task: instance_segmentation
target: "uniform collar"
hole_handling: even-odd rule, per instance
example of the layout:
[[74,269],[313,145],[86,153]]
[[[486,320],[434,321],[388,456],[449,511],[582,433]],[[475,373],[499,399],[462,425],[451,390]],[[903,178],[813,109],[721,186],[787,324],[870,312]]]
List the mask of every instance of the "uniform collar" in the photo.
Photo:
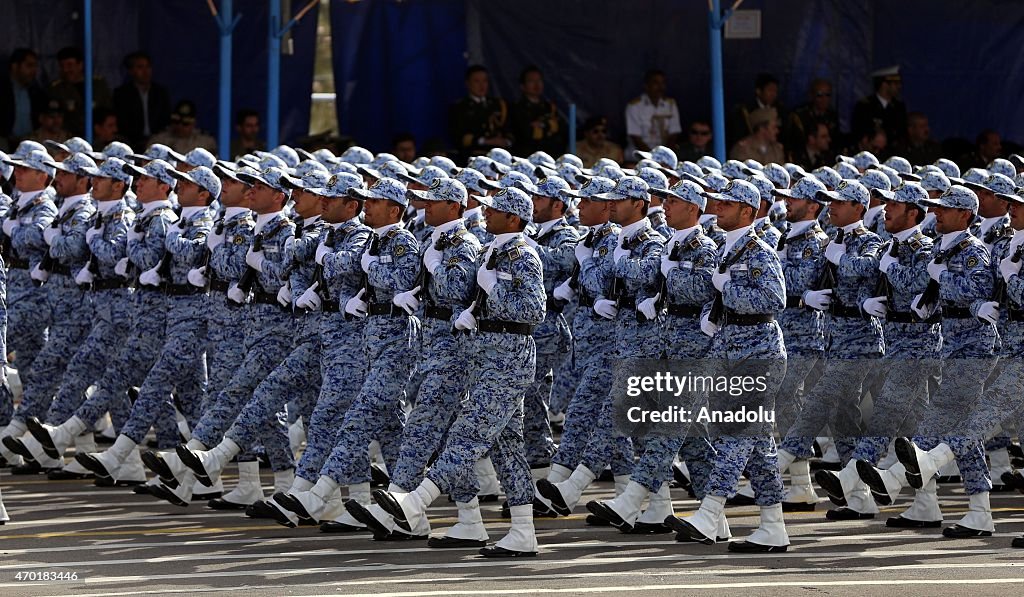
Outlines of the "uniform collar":
[[267,223],[283,215],[282,211],[263,214],[257,214],[254,233],[260,233]]
[[357,216],[348,220],[336,223],[331,225],[336,230],[346,226],[350,224],[357,226],[361,224]]
[[739,240],[745,235],[752,232],[752,225],[750,226],[742,227],[735,230],[729,231],[726,232],[726,240],[724,244],[724,254],[728,254]]
[[120,208],[123,202],[124,201],[120,199],[115,200],[97,201],[97,210],[104,215],[106,215]]
[[431,233],[431,245],[436,244],[442,235],[460,226],[462,222],[460,219],[456,219],[434,227]]
[[245,207],[237,207],[230,207],[226,208],[223,217],[224,221],[229,221],[233,219],[242,215],[247,215],[251,211]]
[[905,241],[919,233],[920,233],[920,226],[915,226],[903,231],[895,233],[893,236],[901,242],[905,242]]
[[984,235],[986,233],[994,226],[998,223],[1008,217],[1005,215],[1001,215],[994,217],[986,218],[982,218],[980,224],[980,235]]
[[162,208],[172,208],[172,203],[168,200],[161,200],[142,204],[143,208],[140,217],[145,217],[147,216],[156,210]]
[[684,229],[675,231],[671,239],[672,242],[681,242],[690,236],[693,232],[701,229],[701,226],[698,224],[691,227]]
[[965,230],[961,230],[942,234],[940,242],[940,250],[945,250],[954,244],[956,240],[969,233]]
[[510,232],[496,235],[495,236],[488,250],[488,254],[492,251],[500,248],[517,237],[523,234],[519,232]]
[[374,233],[381,237],[385,236],[390,230],[401,225],[398,223],[393,223],[374,229]]
[[648,218],[642,218],[639,220],[629,225],[622,227],[620,234],[620,238],[623,240],[631,239],[642,229],[650,226]]
[[312,216],[303,220],[303,227],[307,229],[313,226],[320,220],[320,216]]
[[799,236],[816,223],[816,220],[809,220],[799,221],[791,224],[789,232],[787,234],[787,239],[793,238]]
[[558,223],[564,219],[560,217],[538,224],[539,229],[536,235],[538,237],[542,236],[547,233]]
[[86,200],[89,194],[81,194],[65,198],[61,206],[58,211],[58,216],[62,216],[73,209],[79,204]]
[[45,191],[44,189],[37,191],[33,191],[22,193],[19,196],[17,204],[19,209],[23,208],[33,201],[39,195]]
[[859,220],[852,223],[842,227],[842,228],[846,233],[850,233],[859,228],[863,226],[863,220]]
[[207,208],[204,206],[191,206],[182,208],[181,217],[184,221],[191,221],[192,218],[198,214],[204,212]]
[[885,206],[884,204],[880,204],[873,207],[869,207],[865,213],[863,220],[867,222],[872,222],[875,216],[880,212],[884,210]]
[[473,208],[465,210],[463,215],[465,219],[474,218],[481,214],[481,205]]

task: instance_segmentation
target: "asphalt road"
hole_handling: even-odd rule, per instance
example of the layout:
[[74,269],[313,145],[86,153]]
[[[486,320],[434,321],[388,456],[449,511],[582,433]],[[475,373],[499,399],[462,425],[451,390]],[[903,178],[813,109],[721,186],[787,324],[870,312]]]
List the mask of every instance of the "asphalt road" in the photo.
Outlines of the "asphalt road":
[[[766,556],[728,554],[724,545],[707,546],[675,543],[672,535],[628,536],[613,529],[585,527],[582,506],[572,518],[536,522],[542,554],[534,560],[498,561],[479,558],[474,550],[430,550],[422,543],[378,543],[363,535],[325,535],[310,527],[289,530],[271,522],[208,509],[202,502],[183,509],[122,489],[99,489],[88,481],[50,482],[43,477],[12,477],[4,470],[0,483],[12,521],[0,528],[0,595],[103,595],[196,594],[228,591],[250,595],[497,595],[630,593],[636,595],[893,595],[977,595],[1019,593],[1024,583],[1023,551],[1010,548],[1011,538],[1024,532],[1024,496],[1014,493],[992,494],[998,533],[989,539],[945,540],[938,530],[896,531],[884,528],[884,518],[900,510],[890,507],[875,521],[833,523],[824,520],[827,500],[814,513],[786,514],[792,545],[788,553]],[[947,523],[957,520],[966,509],[966,498],[959,487],[943,486],[939,492]],[[728,509],[734,535],[742,539],[756,525],[755,508]],[[430,511],[435,530],[454,524],[455,508],[442,497]],[[508,529],[494,503],[484,505],[484,517],[494,540]],[[672,490],[677,514],[693,511],[697,505],[680,490]],[[610,482],[594,485],[583,501],[612,494]],[[78,581],[30,580],[46,573],[76,574]]]

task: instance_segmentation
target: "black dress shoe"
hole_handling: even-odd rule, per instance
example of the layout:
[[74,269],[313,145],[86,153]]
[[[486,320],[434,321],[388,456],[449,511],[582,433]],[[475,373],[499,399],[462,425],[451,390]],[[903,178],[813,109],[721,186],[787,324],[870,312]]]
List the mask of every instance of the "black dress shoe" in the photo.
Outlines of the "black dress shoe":
[[607,527],[611,526],[608,521],[592,514],[588,514],[585,519],[585,523],[587,526],[602,527]]
[[12,467],[11,472],[12,475],[36,475],[44,472],[42,467],[38,462],[34,461],[26,461],[25,464]]
[[836,462],[820,460],[811,460],[809,467],[812,470],[823,470],[838,471],[842,469],[842,462]]
[[980,537],[991,537],[993,532],[974,529],[956,524],[952,525],[954,526],[944,528],[942,533],[944,537],[958,539]]
[[161,485],[150,485],[149,491],[152,496],[165,501],[173,505],[181,507],[188,507],[189,503],[176,496],[172,491]]
[[37,417],[29,417],[26,421],[27,429],[40,444],[45,454],[51,458],[58,459],[64,456],[58,452],[48,431],[43,426]]
[[366,507],[351,499],[344,503],[347,512],[354,518],[365,525],[375,536],[380,535],[390,535],[391,531],[375,517],[369,511]]
[[943,520],[933,521],[919,521],[902,517],[904,516],[890,517],[886,521],[886,527],[893,528],[919,529],[924,528],[941,528]]
[[726,499],[726,506],[751,506],[756,504],[756,498],[740,494],[737,494]]
[[[265,517],[274,521],[283,526],[290,528],[295,528],[297,525],[293,522],[278,508],[272,505],[268,504],[266,509],[263,511],[268,515]],[[272,499],[277,503],[281,503],[276,499],[280,496],[285,494],[274,494]]]
[[75,460],[85,468],[91,471],[99,478],[111,478],[112,476],[110,472],[93,456],[87,453],[75,454]]
[[12,436],[4,436],[0,442],[10,451],[26,459],[34,460],[34,456],[28,449],[20,439]]
[[727,549],[731,552],[738,553],[780,553],[787,552],[789,546],[773,546],[763,545],[747,541],[737,541],[735,542],[730,542]]
[[210,493],[193,494],[191,501],[195,502],[206,501],[210,501],[220,499],[224,492],[208,492]]
[[390,483],[390,477],[388,473],[375,464],[371,464],[371,487],[388,487]]
[[1011,547],[1016,548],[1024,548],[1024,536],[1018,537],[1013,539],[1011,543]]
[[1020,491],[1024,491],[1024,474],[1023,476],[1019,470],[1013,470],[1015,471],[1003,473],[1001,477],[1002,483]]
[[869,488],[875,501],[881,505],[889,505],[893,502],[877,469],[869,462],[862,460],[858,460],[856,464],[857,473],[860,478]]
[[[242,510],[247,510],[252,505],[232,502],[220,497],[221,498],[210,499],[207,505],[210,508],[216,510],[222,510],[226,511],[231,510],[235,511]],[[194,496],[193,501],[197,501]]]
[[867,513],[861,513],[847,507],[840,507],[826,512],[826,519],[834,521],[867,520],[871,520],[875,518],[875,514]]
[[532,557],[537,557],[537,552],[530,552],[509,550],[495,545],[496,546],[483,547],[479,552],[481,556],[491,558],[509,558]]
[[550,508],[540,500],[535,497],[533,501],[533,512],[534,518],[557,518],[558,514],[551,508]]
[[286,493],[276,493],[272,498],[277,504],[294,513],[301,520],[313,520],[313,517],[309,514],[301,503],[292,496]]
[[537,481],[536,487],[539,493],[551,502],[551,508],[557,513],[562,516],[569,516],[572,510],[567,506],[561,493],[555,485],[546,479],[541,479]]
[[[684,543],[695,543],[710,544],[705,540],[697,541],[687,534],[683,533],[677,533],[675,537],[675,542]],[[715,542],[720,543],[724,543],[729,541],[729,538],[717,537]],[[671,528],[668,532],[673,532]]]
[[193,471],[196,480],[204,486],[209,487],[214,484],[208,473],[202,463],[192,450],[183,445],[176,446],[176,452],[183,464]]
[[442,536],[444,537],[430,537],[427,542],[427,546],[431,548],[451,549],[466,548],[478,548],[485,547],[488,541],[484,540],[462,539]]
[[783,512],[810,512],[815,511],[817,504],[805,502],[783,502],[782,504]]
[[263,519],[272,519],[273,516],[268,509],[275,509],[265,500],[259,500],[245,507],[245,515],[250,518]]
[[830,501],[837,506],[846,506],[847,502],[841,483],[838,477],[834,472],[827,470],[818,470],[815,474],[815,480],[821,488],[825,490]]
[[633,525],[628,523],[617,513],[602,501],[591,501],[586,504],[587,509],[596,517],[604,520],[612,526],[619,529],[624,532],[628,532],[633,529]]
[[596,481],[600,482],[613,483],[614,481],[614,476],[610,468],[605,468],[597,478]]
[[501,518],[506,519],[511,519],[509,505],[506,499],[502,504],[500,514]]
[[335,521],[325,521],[318,526],[321,533],[346,533],[365,532],[369,529],[365,527],[355,526]]
[[488,494],[484,495],[478,495],[477,497],[479,503],[484,503],[497,502],[499,498],[499,494]]
[[386,491],[378,489],[372,491],[372,497],[377,504],[395,519],[396,524],[404,530],[411,533],[411,528],[401,507],[396,498]]
[[713,545],[716,540],[705,536],[688,522],[683,519],[674,516],[670,516],[665,519],[665,524],[672,530],[678,533],[676,540],[679,541],[681,535],[685,541],[700,543],[707,545]]
[[656,523],[636,522],[629,531],[621,529],[624,533],[638,535],[663,534],[668,534],[674,531],[664,524]]
[[152,472],[157,475],[161,482],[170,488],[175,489],[179,486],[177,481],[166,462],[158,452],[150,451],[146,451],[141,454],[141,459],[146,467]]
[[56,470],[52,470],[47,473],[47,478],[52,481],[81,480],[94,478],[93,473],[78,473],[67,471],[63,469],[58,469]]

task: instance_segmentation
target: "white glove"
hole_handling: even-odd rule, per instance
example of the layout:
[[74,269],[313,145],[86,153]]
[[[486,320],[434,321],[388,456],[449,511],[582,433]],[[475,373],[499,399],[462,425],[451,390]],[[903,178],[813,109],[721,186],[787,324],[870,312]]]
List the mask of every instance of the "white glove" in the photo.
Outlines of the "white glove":
[[606,299],[601,299],[596,301],[593,308],[596,313],[602,317],[611,320],[616,318],[618,310],[613,301]]
[[44,229],[43,234],[44,241],[48,246],[52,246],[53,243],[56,236],[58,236],[61,232],[60,228],[47,227],[49,228]]
[[569,279],[560,284],[559,286],[555,287],[552,293],[554,298],[566,302],[571,302],[576,294],[569,284]]
[[885,251],[880,259],[878,269],[882,274],[887,274],[892,265],[898,263],[899,259],[890,255],[888,251]]
[[187,275],[187,281],[192,285],[199,288],[204,288],[207,282],[205,274],[206,272],[206,267],[191,269]]
[[701,319],[700,328],[703,333],[710,337],[715,335],[719,330],[720,326],[716,324],[709,321],[710,312],[703,315]]
[[91,227],[86,230],[85,236],[87,243],[91,241],[92,238],[103,233],[103,228],[97,229],[95,227]]
[[423,258],[423,265],[432,276],[434,274],[437,268],[441,265],[443,254],[435,248],[433,244],[431,244],[424,253]]
[[254,252],[251,247],[250,247],[246,254],[245,259],[247,265],[262,273],[262,269],[265,259],[262,251]]
[[458,330],[463,330],[467,331],[474,330],[479,326],[476,319],[472,312],[476,305],[476,301],[473,301],[468,308],[462,311],[456,319],[453,326]]
[[246,294],[236,285],[238,284],[233,284],[227,292],[228,299],[238,304],[244,304],[246,298]]
[[31,279],[40,282],[46,282],[49,276],[49,272],[46,272],[40,269],[39,265],[37,265],[31,270],[30,275]]
[[365,288],[363,288],[354,296],[347,301],[345,307],[345,313],[360,318],[366,318],[368,306],[362,299],[365,293]]
[[803,302],[807,306],[820,311],[824,310],[831,304],[831,299],[832,289],[826,289],[824,290],[810,290],[805,292],[803,296]]
[[162,283],[162,278],[158,272],[157,274],[156,268],[152,268],[141,273],[139,277],[139,283],[148,286],[158,286]]
[[83,267],[82,269],[78,270],[78,272],[75,276],[75,284],[79,284],[83,286],[87,284],[92,284],[93,280],[95,280],[97,276],[93,276],[88,267]]
[[285,283],[280,289],[278,293],[276,298],[279,304],[283,307],[287,308],[291,306],[293,296],[292,295],[289,284]]
[[141,240],[145,235],[145,231],[139,232],[135,232],[134,226],[129,229],[127,237],[129,242]]
[[319,310],[321,307],[321,300],[319,296],[316,292],[319,282],[314,282],[296,301],[296,306],[308,310]]
[[19,221],[16,219],[11,219],[9,218],[4,220],[2,227],[3,232],[10,238],[13,234],[14,230],[19,226]]
[[211,233],[207,235],[206,241],[206,245],[209,250],[212,251],[214,250],[225,241],[225,233],[219,234]]
[[998,302],[991,301],[990,302],[986,302],[981,305],[978,310],[977,317],[982,320],[989,323],[994,324],[998,322],[1000,315]]
[[621,258],[629,256],[630,250],[623,248],[621,244],[616,246],[616,248],[613,253],[613,259],[614,263],[618,263]]
[[834,242],[830,242],[825,249],[825,256],[828,261],[836,265],[839,265],[842,256],[846,254],[847,249],[845,244],[838,244]]
[[126,278],[128,277],[128,258],[126,257],[119,260],[116,264],[114,270],[115,273],[120,276]]
[[923,294],[917,294],[914,298],[911,304],[911,309],[920,319],[925,320],[929,318],[934,311],[935,307],[927,308],[921,307],[919,303],[923,296]]
[[367,250],[362,253],[360,264],[362,269],[365,273],[369,273],[370,265],[379,261],[379,257],[371,255],[368,250]]
[[941,276],[943,272],[947,271],[947,265],[943,264],[938,264],[933,260],[928,263],[927,268],[928,273],[931,278],[937,282],[941,282]]
[[865,300],[862,306],[863,311],[867,314],[874,317],[883,318],[887,315],[887,297],[881,296],[883,297],[872,297]]
[[489,295],[497,283],[497,270],[487,269],[485,266],[478,269],[476,279],[479,286]]
[[586,259],[592,258],[594,251],[593,247],[587,247],[582,240],[576,244],[574,251],[576,260],[582,267],[582,265]]
[[663,254],[661,258],[660,267],[662,275],[667,278],[672,269],[679,267],[679,262],[670,260],[668,254]]
[[1012,260],[1012,256],[1008,256],[1000,261],[999,266],[999,270],[1004,280],[1008,283],[1013,276],[1014,275],[1019,273],[1023,262],[1019,261],[1015,263]]
[[716,272],[712,276],[712,282],[714,287],[720,292],[722,291],[726,282],[730,280],[731,276],[729,269],[724,273],[719,273],[716,269]]
[[419,285],[408,291],[400,293],[395,295],[392,300],[395,305],[401,307],[407,314],[412,315],[419,309],[420,301],[416,298],[416,294],[422,289]]
[[320,243],[317,247],[315,254],[315,263],[323,266],[323,261],[325,256],[329,254],[333,253],[333,249],[329,247],[322,243]]
[[650,321],[656,319],[657,313],[655,304],[660,298],[660,292],[655,295],[655,296],[645,299],[638,305],[637,310],[645,316]]

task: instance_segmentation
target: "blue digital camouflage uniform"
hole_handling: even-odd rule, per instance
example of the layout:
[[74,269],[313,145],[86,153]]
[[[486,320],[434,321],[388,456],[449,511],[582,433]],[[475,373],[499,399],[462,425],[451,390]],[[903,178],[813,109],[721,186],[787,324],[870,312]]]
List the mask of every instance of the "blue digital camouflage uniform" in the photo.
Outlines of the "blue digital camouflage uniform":
[[881,324],[875,317],[865,318],[860,307],[865,300],[873,296],[879,274],[878,264],[881,239],[858,222],[847,227],[845,242],[846,251],[836,269],[836,278],[829,308],[825,370],[820,380],[807,394],[800,414],[788,431],[779,447],[801,460],[813,456],[813,440],[826,424],[830,426],[843,462],[849,459],[853,447],[853,438],[860,434],[859,403],[863,382],[873,368],[867,360],[880,358],[884,352]]
[[668,226],[663,208],[659,206],[657,207],[650,207],[647,214],[647,218],[651,222],[652,228],[665,238],[671,237],[674,231]]
[[[7,298],[7,266],[5,260],[6,256],[0,251],[0,343],[0,349],[4,350],[0,356],[0,363],[7,366],[7,327],[8,321]],[[0,382],[0,425],[6,426],[10,421],[13,415],[13,394],[8,384]],[[6,219],[12,204],[11,198],[0,190],[0,219]],[[0,238],[4,238],[1,232]]]
[[[560,309],[554,305],[554,298],[549,298],[545,320],[534,332],[537,354],[534,381],[524,400],[524,418],[527,458],[532,468],[541,468],[549,465],[554,451],[554,446],[547,414],[552,389],[554,372],[559,369],[571,349],[571,333]],[[553,289],[568,279],[575,264],[574,249],[580,238],[579,232],[568,224],[563,217],[551,223],[545,223],[534,240],[537,244],[535,250],[542,260],[544,271],[544,285],[548,297],[552,297]]]
[[[972,413],[995,362],[994,352],[997,339],[996,326],[976,318],[978,307],[992,298],[994,280],[988,252],[980,240],[965,231],[955,237],[945,250],[959,247],[959,252],[946,261],[948,269],[941,274],[939,299],[942,310],[942,380],[920,422],[914,443],[923,450],[929,450],[941,442],[947,444],[953,452],[968,496],[991,490],[991,479],[985,460],[983,440],[962,435],[962,424]],[[943,250],[940,242],[935,242],[932,257]]]
[[[367,290],[364,300],[368,306],[368,315],[364,327],[364,337],[369,368],[361,388],[340,424],[335,445],[321,470],[321,474],[329,477],[340,485],[350,485],[370,481],[370,469],[358,455],[365,453],[371,440],[382,438],[386,429],[395,429],[397,420],[404,424],[402,409],[404,389],[410,375],[412,361],[409,357],[411,341],[411,318],[400,308],[392,304],[393,296],[414,288],[420,268],[419,243],[411,233],[396,224],[376,231],[380,239],[379,259],[370,264],[367,276]],[[393,460],[387,465],[394,466]]]
[[755,231],[762,239],[767,244],[772,247],[777,247],[782,235],[781,231],[774,226],[772,224],[767,217],[755,220],[753,227]]
[[[477,495],[480,486],[472,464],[490,453],[510,507],[531,504],[534,498],[534,487],[524,449],[523,426],[523,397],[533,379],[536,355],[533,336],[495,332],[478,332],[472,337],[469,353],[469,394],[449,432],[445,447],[427,473],[427,477],[444,493],[449,493],[456,502],[467,503]],[[497,283],[487,297],[478,322],[492,320],[538,325],[545,319],[546,295],[543,283],[543,266],[541,260],[522,235],[516,234],[493,249],[496,253]],[[486,251],[481,258],[482,263],[487,256]]]
[[482,210],[480,206],[467,210],[464,214],[465,225],[468,231],[474,235],[480,242],[483,245],[489,244],[493,239],[494,235],[487,231],[485,221],[481,212]]
[[[786,352],[781,329],[776,321],[742,325],[730,322],[730,315],[777,315],[784,310],[787,296],[785,278],[780,261],[774,249],[765,244],[752,230],[748,230],[737,239],[727,256],[719,249],[719,262],[733,262],[729,268],[730,278],[723,287],[724,325],[713,337],[708,354],[708,359],[715,359],[722,365],[732,367],[753,359],[774,368],[759,374],[769,373],[767,389],[757,401],[768,409],[773,407],[777,383],[770,380],[780,379],[785,367]],[[782,503],[783,486],[770,424],[755,425],[742,435],[727,435],[728,431],[716,424],[710,424],[709,431],[716,454],[705,494],[724,497],[734,494],[744,468],[748,471],[758,506],[764,507]],[[735,399],[714,393],[709,398],[709,409],[714,410],[730,410],[735,408]],[[734,258],[742,251],[740,259]]]
[[[121,433],[139,445],[154,423],[159,427],[175,421],[174,406],[170,399],[171,391],[176,388],[183,413],[191,426],[196,423],[206,384],[205,341],[207,328],[206,309],[207,300],[203,290],[189,283],[187,277],[190,270],[201,266],[207,250],[206,239],[213,226],[212,212],[207,208],[185,209],[176,223],[168,228],[162,244],[170,263],[161,274],[162,287],[152,287],[167,294],[167,312],[164,344],[156,361],[145,377],[130,416]],[[168,448],[179,444],[176,425],[170,437],[158,438],[159,447]],[[151,292],[142,283],[140,292]]]
[[721,247],[725,242],[725,232],[717,223],[717,216],[709,214],[705,214],[700,217],[700,223],[703,229],[705,235],[709,237],[717,246]]
[[[323,276],[327,287],[318,290],[323,302],[319,333],[322,350],[320,364],[322,375],[321,391],[307,426],[307,446],[296,468],[296,476],[315,484],[326,459],[337,442],[338,423],[344,416],[363,383],[369,362],[365,351],[363,334],[364,320],[356,318],[347,318],[343,310],[346,302],[359,291],[362,271],[359,259],[373,230],[354,219],[335,225],[335,250],[323,258]],[[369,468],[368,454],[355,454],[361,468]]]
[[417,365],[423,376],[415,402],[406,422],[397,463],[391,472],[391,482],[407,491],[415,489],[420,483],[429,458],[439,449],[441,440],[458,411],[459,402],[465,394],[469,375],[464,359],[471,341],[466,335],[451,333],[453,319],[472,303],[475,286],[476,263],[480,253],[480,242],[465,227],[461,221],[456,221],[453,226],[441,233],[434,246],[442,253],[442,261],[433,274],[424,273],[429,279],[418,296],[425,309],[422,330],[422,346]]
[[[62,375],[69,361],[88,332],[92,316],[92,307],[85,294],[74,281],[74,277],[89,257],[85,242],[85,232],[95,209],[86,195],[66,199],[50,229],[57,231],[48,250],[53,260],[50,273],[45,285],[49,295],[51,318],[47,342],[36,356],[32,366],[20,374],[24,388],[23,398],[13,418],[23,421],[30,417],[43,417],[50,407]],[[66,411],[62,415],[72,414]]]
[[36,287],[30,276],[30,272],[41,260],[47,249],[42,232],[50,226],[57,213],[54,201],[55,193],[51,186],[38,193],[21,193],[12,207],[9,217],[17,219],[18,224],[10,236],[11,251],[7,257],[8,275],[7,293],[9,350],[16,353],[15,366],[20,371],[27,371],[46,341],[46,329],[50,322],[49,291],[44,287]]

